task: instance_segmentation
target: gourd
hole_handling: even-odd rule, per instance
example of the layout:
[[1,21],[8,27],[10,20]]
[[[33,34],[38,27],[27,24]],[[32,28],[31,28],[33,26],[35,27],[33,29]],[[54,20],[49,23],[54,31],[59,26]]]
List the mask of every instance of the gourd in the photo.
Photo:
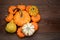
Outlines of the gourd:
[[31,16],[36,16],[38,13],[38,8],[35,6],[27,6],[26,9],[29,13]]
[[29,23],[25,24],[22,28],[22,32],[27,36],[30,36],[34,34],[35,30],[34,27],[35,26],[31,24],[33,23]]
[[17,5],[17,8],[21,10],[25,10],[26,6],[24,5]]
[[16,9],[16,6],[10,6],[8,10],[9,13],[14,14],[16,13],[14,12],[18,11],[14,9]]
[[14,21],[18,26],[22,26],[26,23],[30,22],[31,20],[29,14],[25,11],[21,11],[17,12],[14,16]]
[[13,20],[9,22],[6,26],[5,30],[10,33],[12,33],[16,32],[17,27],[15,23],[14,24]]
[[5,17],[6,22],[10,22],[13,18],[13,14],[8,14],[6,18]]
[[31,16],[31,20],[34,22],[39,22],[41,18],[39,14],[35,15],[37,16]]
[[22,27],[20,27],[19,29],[18,27],[17,34],[20,38],[21,38],[25,37],[24,33],[22,31]]

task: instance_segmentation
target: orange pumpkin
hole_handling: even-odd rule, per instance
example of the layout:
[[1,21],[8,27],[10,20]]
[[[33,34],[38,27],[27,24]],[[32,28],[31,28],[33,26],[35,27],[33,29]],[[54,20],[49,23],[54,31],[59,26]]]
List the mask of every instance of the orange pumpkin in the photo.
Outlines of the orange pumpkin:
[[35,22],[39,22],[41,18],[40,17],[39,13],[38,15],[34,16],[31,17],[32,21]]
[[10,22],[13,18],[13,14],[10,13],[6,18],[5,17],[6,22]]
[[8,11],[10,12],[8,13],[16,14],[14,13],[18,10],[14,10],[16,9],[16,6],[10,6]]
[[36,31],[38,30],[38,24],[36,22],[32,22],[32,24],[33,24]]
[[17,35],[21,38],[25,37],[24,33],[22,32],[22,28],[20,28],[22,27],[18,28],[17,33]]
[[25,8],[25,5],[17,5],[17,8],[21,10],[25,10],[26,6]]
[[29,10],[31,6],[32,5],[28,5],[26,8],[26,11],[29,12]]
[[14,16],[14,22],[19,26],[21,26],[25,24],[26,23],[30,22],[31,19],[30,18],[29,14],[25,11],[21,11],[17,12]]

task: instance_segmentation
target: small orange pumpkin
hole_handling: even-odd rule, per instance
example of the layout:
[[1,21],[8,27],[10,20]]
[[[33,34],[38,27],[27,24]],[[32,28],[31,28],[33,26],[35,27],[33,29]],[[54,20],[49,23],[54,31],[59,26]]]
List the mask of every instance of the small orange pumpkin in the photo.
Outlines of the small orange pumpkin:
[[14,22],[19,26],[21,26],[25,24],[26,23],[30,22],[31,19],[30,18],[29,14],[25,11],[21,11],[17,12],[14,16]]
[[32,24],[33,24],[36,31],[38,30],[38,24],[36,22],[32,22]]
[[39,14],[35,16],[32,16],[31,18],[34,23],[35,22],[39,22],[41,18]]
[[32,5],[28,5],[26,8],[26,11],[29,12],[29,10],[31,6]]
[[17,34],[20,38],[21,38],[25,37],[24,33],[22,31],[22,27],[20,27],[19,29],[18,27]]
[[25,8],[25,5],[17,5],[17,8],[21,10],[25,10],[26,6]]

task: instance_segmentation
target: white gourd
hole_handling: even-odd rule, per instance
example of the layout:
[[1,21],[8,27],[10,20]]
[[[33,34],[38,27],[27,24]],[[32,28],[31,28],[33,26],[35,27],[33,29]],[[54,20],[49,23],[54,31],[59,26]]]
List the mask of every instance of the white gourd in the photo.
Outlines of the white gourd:
[[34,26],[32,23],[28,23],[26,24],[22,27],[22,31],[26,36],[30,36],[34,34],[35,31]]

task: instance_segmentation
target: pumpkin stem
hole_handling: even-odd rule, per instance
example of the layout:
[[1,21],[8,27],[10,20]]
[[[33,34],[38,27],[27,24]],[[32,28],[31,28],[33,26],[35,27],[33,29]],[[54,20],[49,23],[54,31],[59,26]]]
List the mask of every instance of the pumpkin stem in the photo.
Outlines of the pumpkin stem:
[[[12,11],[15,13],[19,11],[21,9],[16,8]],[[14,15],[15,15],[15,14],[14,13]]]
[[16,9],[17,11],[15,12],[20,12],[21,14],[20,18],[21,16],[22,18],[23,13],[22,12],[19,8],[15,8],[13,11],[13,13]]
[[31,9],[34,10],[34,8]]
[[20,10],[19,8],[15,8],[13,11],[13,13],[16,9],[17,11],[16,12]]
[[12,11],[15,12],[13,11],[18,10],[16,8]]
[[20,17],[24,16],[23,15],[22,11],[20,9],[19,13],[20,11],[21,15]]

